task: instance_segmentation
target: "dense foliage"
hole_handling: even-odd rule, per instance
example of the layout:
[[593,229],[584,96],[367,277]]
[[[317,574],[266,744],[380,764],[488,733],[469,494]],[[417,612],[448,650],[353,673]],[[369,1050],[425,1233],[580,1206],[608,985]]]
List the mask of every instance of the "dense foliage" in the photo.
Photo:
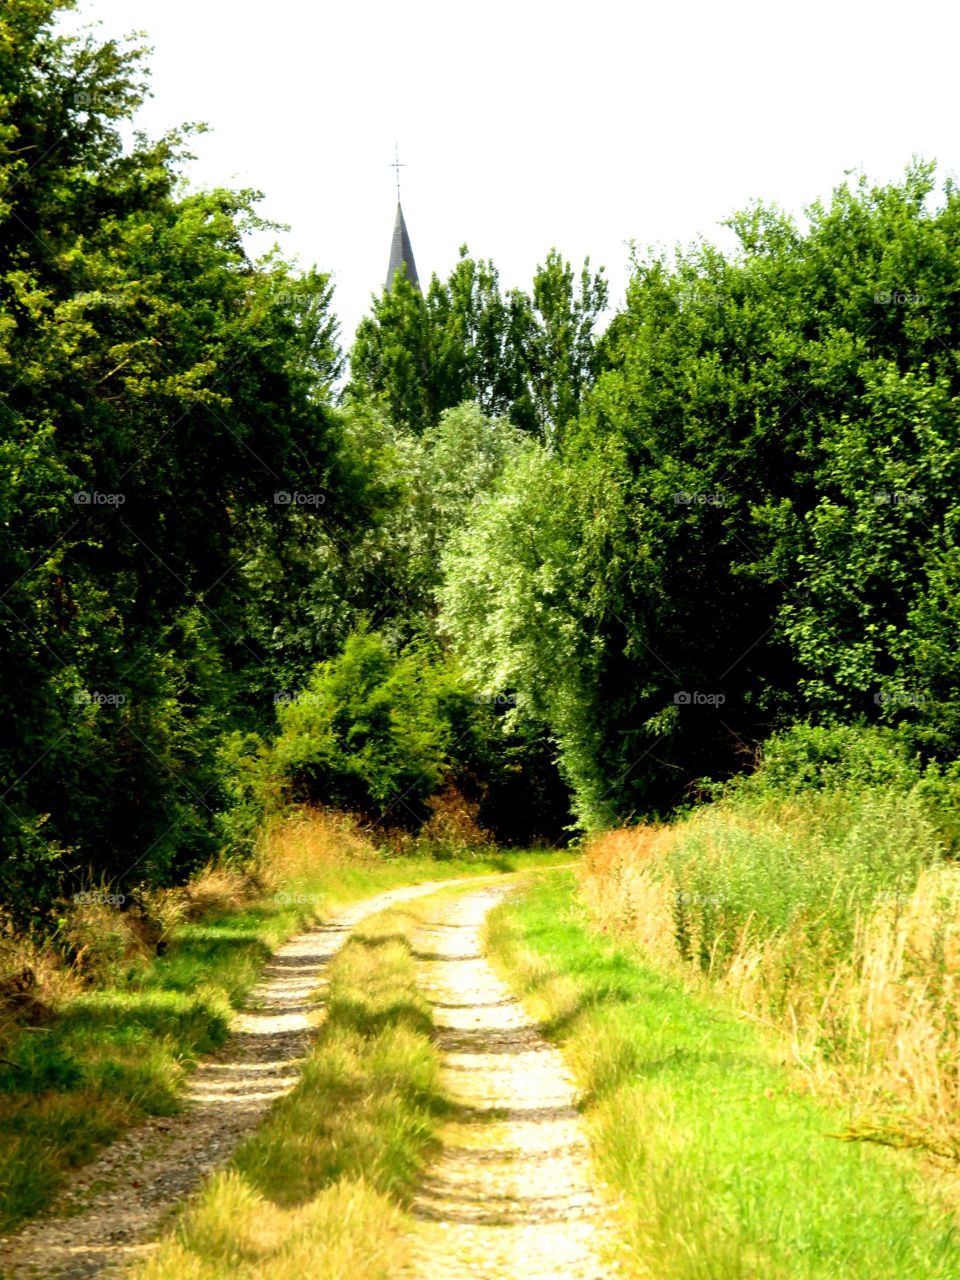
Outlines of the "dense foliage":
[[[825,728],[840,768],[874,752],[860,725],[890,730],[878,758],[916,774],[950,844],[960,680],[956,648],[960,521],[956,335],[960,318],[960,196],[919,163],[888,188],[852,182],[809,210],[805,227],[759,205],[730,220],[740,247],[727,255],[709,245],[635,260],[625,307],[598,336],[607,297],[605,278],[549,252],[529,291],[502,290],[494,264],[467,255],[422,294],[400,275],[358,328],[346,383],[328,275],[244,250],[246,232],[262,227],[255,191],[190,192],[182,182],[190,131],[123,146],[120,132],[146,93],[142,51],[134,45],[57,34],[58,0],[20,0],[0,17],[0,459],[0,842],[0,893],[22,918],[42,919],[60,895],[93,879],[171,881],[220,851],[249,852],[264,805],[278,797],[351,807],[375,821],[417,825],[437,791],[455,783],[501,839],[558,838],[569,820],[588,829],[674,808],[751,764],[757,743],[794,720]],[[773,744],[787,772],[804,768],[789,737]]]
[[536,272],[531,295],[515,288],[503,295],[494,263],[473,260],[463,245],[458,262],[445,283],[434,276],[425,295],[402,276],[373,303],[371,315],[360,323],[351,357],[351,394],[361,399],[382,397],[394,422],[418,432],[436,423],[443,409],[474,400],[486,414],[504,416],[548,445],[556,444],[577,413],[582,396],[594,379],[601,358],[594,334],[595,322],[606,306],[609,292],[602,271],[593,275],[586,261],[577,280],[569,262],[553,249]]
[[[223,796],[216,749],[224,726],[247,715],[266,719],[249,695],[273,681],[264,673],[265,648],[251,622],[244,565],[269,545],[281,561],[302,546],[304,524],[320,519],[333,539],[349,540],[371,498],[326,401],[339,364],[328,279],[315,271],[294,276],[277,256],[252,264],[241,245],[245,230],[258,225],[254,192],[181,193],[182,133],[123,149],[118,128],[145,92],[139,49],[52,33],[55,5],[36,0],[7,8],[0,22],[0,221],[0,360],[6,373],[0,412],[0,506],[2,510],[0,644],[3,895],[22,909],[41,909],[63,873],[169,878],[215,853]],[[300,490],[326,504],[302,509],[281,499]]]
[[677,804],[698,776],[729,773],[750,761],[750,745],[789,719],[865,721],[894,725],[923,752],[952,759],[958,746],[956,628],[960,459],[957,422],[960,197],[950,184],[935,202],[932,170],[916,164],[900,184],[876,190],[864,181],[838,189],[828,206],[812,205],[806,230],[759,206],[731,220],[741,248],[729,257],[708,246],[637,262],[626,304],[604,337],[604,367],[558,457],[525,458],[509,471],[447,558],[444,622],[471,673],[491,691],[509,678],[519,700],[555,734],[580,817],[589,826]]

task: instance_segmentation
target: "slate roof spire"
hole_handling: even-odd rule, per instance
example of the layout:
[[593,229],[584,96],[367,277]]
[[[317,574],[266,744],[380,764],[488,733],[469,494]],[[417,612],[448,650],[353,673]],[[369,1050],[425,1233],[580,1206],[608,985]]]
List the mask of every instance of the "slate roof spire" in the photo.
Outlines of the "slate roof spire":
[[392,239],[386,285],[388,290],[392,288],[395,275],[402,263],[406,269],[406,278],[419,290],[420,286],[411,243],[399,199],[398,201]]
[[386,281],[387,290],[392,289],[394,278],[401,265],[405,265],[405,276],[418,291],[420,287],[411,243],[403,215],[400,199],[400,180],[399,169],[407,166],[399,160],[399,146],[395,143],[395,159],[391,165],[395,170],[397,193],[397,209],[392,239],[390,257]]

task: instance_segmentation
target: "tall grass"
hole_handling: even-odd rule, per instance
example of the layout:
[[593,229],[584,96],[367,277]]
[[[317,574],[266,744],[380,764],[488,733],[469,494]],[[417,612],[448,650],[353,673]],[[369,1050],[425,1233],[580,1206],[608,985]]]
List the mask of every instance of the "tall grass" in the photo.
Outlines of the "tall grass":
[[758,1028],[729,1010],[710,992],[692,990],[682,971],[669,973],[632,942],[603,936],[591,927],[564,873],[538,880],[524,896],[512,898],[490,916],[488,941],[507,981],[520,992],[547,1035],[558,1041],[579,1082],[593,1154],[605,1181],[620,1194],[627,1248],[620,1257],[623,1280],[945,1280],[960,1276],[960,1246],[952,1216],[904,1154],[837,1140],[847,1110],[801,1090]]
[[745,1013],[779,1030],[814,1083],[840,1088],[861,1105],[852,1131],[881,1140],[922,1144],[943,1154],[960,1154],[960,1023],[957,1006],[960,977],[960,869],[944,860],[942,843],[923,798],[914,791],[868,788],[804,791],[788,799],[758,792],[734,794],[669,827],[640,827],[610,832],[591,843],[580,872],[580,894],[594,920],[607,930],[638,940],[651,955],[726,992]]

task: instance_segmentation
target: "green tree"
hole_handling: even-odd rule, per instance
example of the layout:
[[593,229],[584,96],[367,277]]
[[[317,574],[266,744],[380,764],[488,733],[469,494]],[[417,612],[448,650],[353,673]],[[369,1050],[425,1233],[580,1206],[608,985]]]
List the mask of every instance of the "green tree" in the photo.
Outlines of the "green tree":
[[279,733],[271,756],[271,769],[294,800],[331,803],[403,826],[423,820],[425,800],[438,789],[446,768],[451,726],[442,713],[444,674],[440,668],[414,651],[397,657],[379,636],[354,632],[347,640],[339,657],[318,667],[300,693],[278,706]]
[[957,369],[952,345],[958,322],[958,195],[949,183],[936,207],[931,168],[915,164],[901,183],[873,189],[864,181],[840,188],[827,206],[813,205],[805,233],[776,211],[756,206],[730,220],[741,247],[729,256],[708,245],[636,262],[625,309],[603,336],[600,373],[562,441],[554,479],[508,468],[500,495],[478,512],[447,562],[443,624],[477,680],[517,680],[557,741],[582,822],[591,826],[616,816],[663,811],[687,798],[697,778],[734,772],[751,759],[751,746],[775,725],[797,718],[859,717],[894,724],[927,752],[956,753],[958,666],[950,651],[957,567]]
[[53,895],[88,874],[160,879],[180,874],[217,848],[223,791],[216,758],[220,735],[239,714],[237,697],[267,656],[253,638],[240,572],[267,525],[281,542],[298,538],[301,524],[272,499],[287,487],[334,495],[320,518],[344,536],[363,519],[365,485],[343,458],[341,426],[327,404],[339,362],[328,277],[313,271],[297,276],[275,255],[253,264],[243,249],[244,232],[260,227],[253,192],[182,193],[187,134],[177,133],[124,150],[119,131],[146,91],[140,48],[56,33],[58,4],[38,1],[10,6],[0,18],[0,224],[0,359],[10,372],[0,404],[0,570],[3,582],[0,615],[0,831],[4,896],[22,912],[43,911]]
[[555,443],[564,425],[575,415],[583,392],[591,384],[599,365],[594,330],[607,301],[607,287],[602,272],[592,276],[586,262],[576,288],[572,268],[553,249],[535,275],[532,298],[516,288],[503,295],[494,263],[473,260],[463,245],[458,262],[445,283],[434,276],[424,296],[401,275],[373,301],[371,314],[360,323],[351,355],[351,379],[347,393],[356,399],[382,396],[391,420],[417,433],[437,424],[442,411],[471,399],[488,416],[506,416],[520,428]]

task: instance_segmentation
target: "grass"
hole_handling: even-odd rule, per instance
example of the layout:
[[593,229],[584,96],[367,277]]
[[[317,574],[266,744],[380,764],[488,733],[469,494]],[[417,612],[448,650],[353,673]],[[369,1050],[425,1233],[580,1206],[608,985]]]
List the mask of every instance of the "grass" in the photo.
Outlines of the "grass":
[[274,1280],[301,1280],[306,1274],[319,1280],[374,1280],[394,1274],[404,1260],[403,1207],[408,1203],[424,1163],[434,1149],[436,1128],[447,1109],[438,1082],[439,1058],[432,1041],[429,1005],[418,989],[411,940],[436,899],[389,910],[362,923],[330,966],[324,1023],[297,1087],[272,1109],[265,1123],[241,1148],[228,1168],[211,1177],[161,1242],[157,1252],[136,1272],[137,1280],[249,1280],[268,1274]]
[[734,795],[668,827],[636,827],[608,833],[593,842],[582,865],[580,892],[593,920],[608,932],[637,941],[664,966],[723,993],[744,1013],[787,1036],[793,1057],[817,1089],[831,1091],[857,1109],[849,1130],[871,1139],[924,1147],[939,1158],[960,1159],[960,1023],[956,1015],[960,984],[960,867],[943,857],[942,845],[918,793],[848,786],[845,790],[808,791],[786,798],[774,794]]
[[242,1004],[272,951],[295,932],[341,905],[402,884],[512,870],[538,860],[559,862],[564,855],[482,853],[438,860],[426,856],[385,858],[348,827],[318,813],[292,816],[268,831],[263,862],[254,881],[222,869],[210,870],[180,895],[162,955],[124,955],[112,908],[72,919],[71,928],[85,938],[81,949],[88,958],[107,937],[111,962],[91,986],[62,980],[61,990],[38,1005],[42,1017],[7,1041],[0,1066],[0,1230],[5,1231],[50,1206],[71,1169],[89,1160],[110,1140],[146,1115],[169,1114],[179,1109],[187,1073],[199,1057],[227,1039],[233,1011]]
[[629,1247],[628,1274],[670,1280],[953,1280],[960,1276],[960,1244],[951,1216],[933,1198],[910,1159],[902,1153],[837,1140],[847,1117],[796,1088],[794,1075],[779,1062],[759,1030],[651,960],[636,946],[603,936],[590,927],[568,872],[544,878],[491,914],[488,941],[506,979],[523,994],[546,1034],[560,1045],[583,1089],[584,1109],[599,1171],[623,1197]]

